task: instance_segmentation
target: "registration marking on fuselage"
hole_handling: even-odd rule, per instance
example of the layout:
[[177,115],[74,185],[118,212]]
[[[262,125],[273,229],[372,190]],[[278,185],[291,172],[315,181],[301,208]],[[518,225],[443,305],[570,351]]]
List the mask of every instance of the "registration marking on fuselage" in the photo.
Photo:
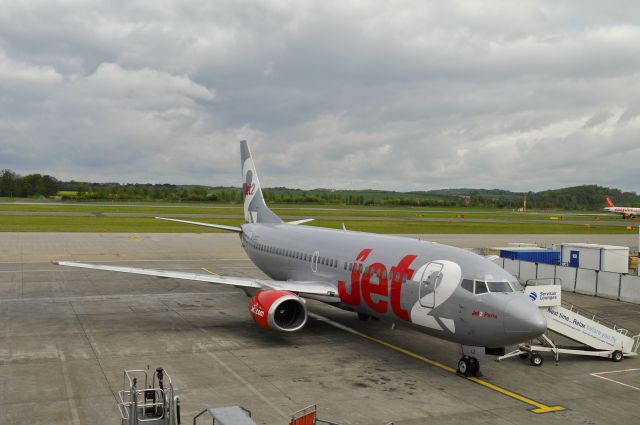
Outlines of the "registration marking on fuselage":
[[337,328],[379,344],[436,367],[466,379],[480,385],[526,404],[533,407],[530,411],[537,414],[566,410],[563,406],[549,406],[504,388],[500,387],[482,379],[474,377],[465,377],[457,373],[456,369],[445,365],[441,363],[418,354],[380,339],[371,336],[320,315],[310,312],[308,316],[331,325]]

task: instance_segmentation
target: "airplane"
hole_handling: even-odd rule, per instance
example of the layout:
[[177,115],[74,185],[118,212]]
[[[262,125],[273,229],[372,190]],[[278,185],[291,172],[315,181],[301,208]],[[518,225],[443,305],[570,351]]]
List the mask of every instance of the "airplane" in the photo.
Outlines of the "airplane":
[[640,216],[640,208],[628,207],[616,207],[607,195],[605,198],[605,203],[606,207],[603,209],[609,212],[618,213],[616,214],[621,214],[623,219],[632,218]]
[[159,219],[219,229],[237,233],[243,248],[253,263],[271,279],[226,276],[59,261],[58,265],[231,285],[243,289],[250,298],[248,305],[250,316],[262,327],[285,332],[299,331],[305,326],[308,316],[306,299],[318,300],[348,311],[355,312],[360,320],[377,319],[406,324],[432,336],[460,344],[463,352],[456,369],[465,376],[479,376],[480,362],[475,356],[482,348],[487,355],[504,355],[505,346],[533,339],[546,332],[546,320],[534,303],[529,300],[517,279],[489,259],[461,248],[411,238],[351,231],[300,225],[313,219],[283,222],[265,203],[255,165],[247,141],[240,141],[243,182],[244,223],[238,227],[158,217]]

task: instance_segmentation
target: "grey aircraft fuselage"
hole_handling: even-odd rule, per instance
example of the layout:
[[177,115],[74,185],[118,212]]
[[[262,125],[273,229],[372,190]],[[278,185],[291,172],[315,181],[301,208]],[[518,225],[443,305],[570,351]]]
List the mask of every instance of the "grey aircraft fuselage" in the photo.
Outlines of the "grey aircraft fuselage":
[[[546,320],[539,310],[520,289],[516,278],[488,259],[464,249],[411,238],[279,223],[246,223],[242,227],[241,242],[249,258],[268,276],[277,280],[314,281],[328,282],[334,285],[341,300],[338,307],[398,323],[410,323],[433,336],[469,346],[502,347],[532,339],[546,331]],[[487,285],[494,290],[487,292]]]

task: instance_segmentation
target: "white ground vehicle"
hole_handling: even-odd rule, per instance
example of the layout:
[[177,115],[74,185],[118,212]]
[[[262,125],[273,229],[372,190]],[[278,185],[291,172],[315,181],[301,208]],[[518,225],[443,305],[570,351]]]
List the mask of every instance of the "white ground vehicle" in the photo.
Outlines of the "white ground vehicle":
[[640,343],[640,335],[630,336],[629,331],[615,324],[561,300],[561,285],[535,285],[535,282],[528,282],[525,290],[529,297],[544,313],[547,323],[547,329],[579,344],[575,346],[561,345],[554,343],[546,333],[537,338],[538,346],[532,342],[525,344],[520,344],[517,349],[498,358],[500,360],[517,356],[524,358],[529,357],[532,366],[541,366],[544,360],[540,352],[552,352],[557,363],[560,353],[610,358],[614,361],[619,362],[625,357],[636,356]]

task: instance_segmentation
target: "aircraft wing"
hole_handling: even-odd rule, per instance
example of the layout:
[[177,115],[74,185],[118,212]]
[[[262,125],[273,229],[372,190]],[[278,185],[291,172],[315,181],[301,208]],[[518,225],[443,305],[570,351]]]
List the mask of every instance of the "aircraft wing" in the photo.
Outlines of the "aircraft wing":
[[84,263],[64,261],[60,261],[53,264],[64,266],[127,273],[138,274],[163,278],[171,278],[229,285],[244,288],[269,289],[276,290],[285,290],[299,294],[303,296],[307,294],[310,295],[321,296],[328,301],[334,298],[336,302],[340,300],[336,292],[336,288],[329,283],[316,281],[280,281],[228,276],[223,276],[211,274],[195,273],[149,269]]

